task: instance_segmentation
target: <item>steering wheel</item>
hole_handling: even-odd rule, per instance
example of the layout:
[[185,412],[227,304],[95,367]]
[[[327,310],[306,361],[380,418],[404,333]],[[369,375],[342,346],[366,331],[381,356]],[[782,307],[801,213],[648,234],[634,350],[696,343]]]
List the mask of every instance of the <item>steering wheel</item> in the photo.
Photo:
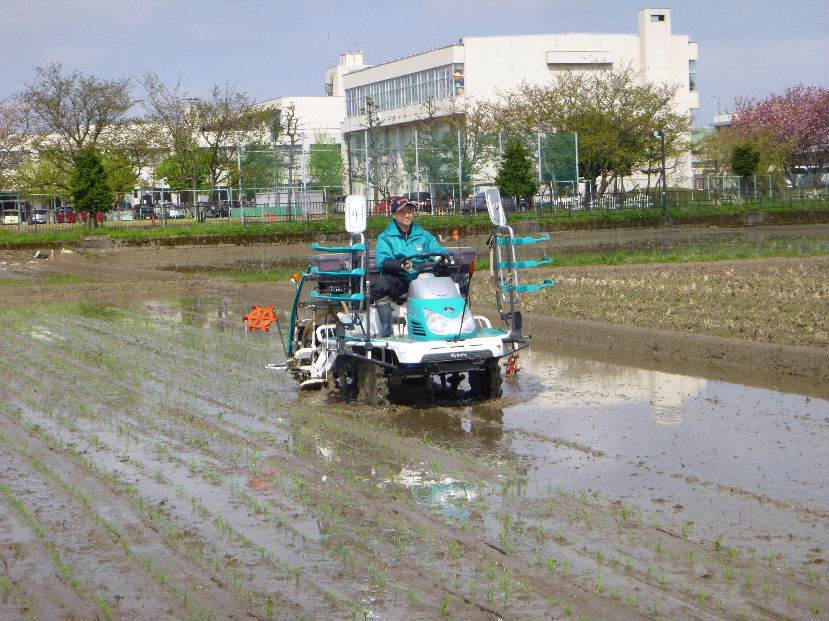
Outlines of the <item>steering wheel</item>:
[[427,259],[437,257],[436,261],[429,261],[413,264],[413,269],[418,273],[433,273],[437,269],[444,269],[453,263],[453,258],[448,253],[422,253],[413,255],[400,259],[400,264],[417,259]]

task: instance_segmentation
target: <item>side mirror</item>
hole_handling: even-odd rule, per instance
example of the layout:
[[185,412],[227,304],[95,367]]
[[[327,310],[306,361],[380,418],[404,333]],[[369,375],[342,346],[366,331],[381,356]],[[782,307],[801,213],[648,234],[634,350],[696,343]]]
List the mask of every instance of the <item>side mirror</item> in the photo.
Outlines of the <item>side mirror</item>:
[[347,232],[354,234],[359,234],[364,232],[367,227],[367,208],[365,196],[359,195],[350,195],[346,197],[344,210],[345,214],[345,227]]
[[488,212],[491,222],[496,226],[505,226],[507,222],[499,190],[497,188],[486,190],[484,194]]

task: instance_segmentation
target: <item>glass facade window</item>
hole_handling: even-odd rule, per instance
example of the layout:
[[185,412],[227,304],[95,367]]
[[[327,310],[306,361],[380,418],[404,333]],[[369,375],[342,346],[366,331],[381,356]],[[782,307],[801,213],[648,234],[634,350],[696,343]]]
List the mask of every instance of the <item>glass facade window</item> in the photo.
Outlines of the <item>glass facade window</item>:
[[346,108],[348,117],[364,115],[369,97],[380,112],[396,108],[449,98],[463,93],[463,79],[464,65],[455,63],[442,66],[377,82],[354,88],[346,89]]
[[696,60],[689,60],[689,91],[696,91]]

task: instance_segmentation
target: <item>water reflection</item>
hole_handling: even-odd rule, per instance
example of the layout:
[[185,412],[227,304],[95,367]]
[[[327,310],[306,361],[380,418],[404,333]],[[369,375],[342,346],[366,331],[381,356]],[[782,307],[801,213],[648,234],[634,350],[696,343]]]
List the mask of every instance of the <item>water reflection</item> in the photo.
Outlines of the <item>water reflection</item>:
[[422,436],[448,443],[458,441],[473,442],[477,441],[485,446],[499,443],[503,436],[503,424],[504,410],[498,406],[488,405],[466,405],[459,408],[452,408],[447,406],[424,409],[418,408],[407,408],[403,410],[395,410],[390,413],[390,420],[394,427],[407,435]]
[[784,534],[793,541],[788,552],[804,551],[829,537],[826,527],[816,533],[811,515],[829,512],[829,401],[692,377],[555,356],[535,351],[523,360],[524,372],[539,381],[535,394],[519,391],[527,400],[504,409],[505,450],[512,452],[530,464],[529,494],[542,497],[550,486],[573,490],[590,490],[672,517],[674,507],[711,532],[732,525],[750,541],[758,533]]
[[207,328],[223,332],[232,331],[241,331],[243,327],[241,318],[244,314],[245,309],[237,303],[225,298],[184,298],[172,300],[149,300],[144,303],[144,307],[150,319],[164,322],[175,323],[200,328]]
[[457,480],[447,477],[441,477],[427,471],[410,469],[404,467],[397,476],[383,482],[387,487],[398,486],[411,490],[417,503],[432,507],[437,507],[445,517],[461,521],[465,520],[471,511],[465,504],[478,497],[479,493],[477,484]]

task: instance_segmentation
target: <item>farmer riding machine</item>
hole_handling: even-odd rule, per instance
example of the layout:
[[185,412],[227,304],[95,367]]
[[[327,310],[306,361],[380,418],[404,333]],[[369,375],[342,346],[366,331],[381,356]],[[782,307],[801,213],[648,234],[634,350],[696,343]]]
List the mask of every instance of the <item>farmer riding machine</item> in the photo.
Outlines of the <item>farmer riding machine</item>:
[[456,390],[466,377],[473,397],[484,401],[502,396],[501,361],[529,345],[529,338],[522,333],[522,319],[519,307],[520,294],[553,286],[551,279],[538,284],[520,284],[518,270],[551,264],[551,259],[517,261],[516,247],[548,240],[550,236],[516,237],[507,223],[498,190],[490,190],[485,193],[489,215],[496,230],[492,240],[492,271],[496,286],[498,311],[507,328],[495,328],[485,316],[473,314],[469,304],[469,284],[474,272],[475,251],[471,248],[448,249],[445,254],[406,256],[418,274],[409,284],[408,295],[394,306],[391,337],[380,337],[379,315],[371,302],[371,289],[380,276],[365,236],[367,214],[364,196],[347,196],[345,208],[345,225],[350,238],[347,245],[328,247],[315,243],[311,247],[316,252],[307,271],[294,279],[296,289],[292,307],[285,368],[300,382],[300,387],[326,387],[335,398],[374,405],[386,401],[390,389],[412,384],[430,392],[437,378],[444,389]]

